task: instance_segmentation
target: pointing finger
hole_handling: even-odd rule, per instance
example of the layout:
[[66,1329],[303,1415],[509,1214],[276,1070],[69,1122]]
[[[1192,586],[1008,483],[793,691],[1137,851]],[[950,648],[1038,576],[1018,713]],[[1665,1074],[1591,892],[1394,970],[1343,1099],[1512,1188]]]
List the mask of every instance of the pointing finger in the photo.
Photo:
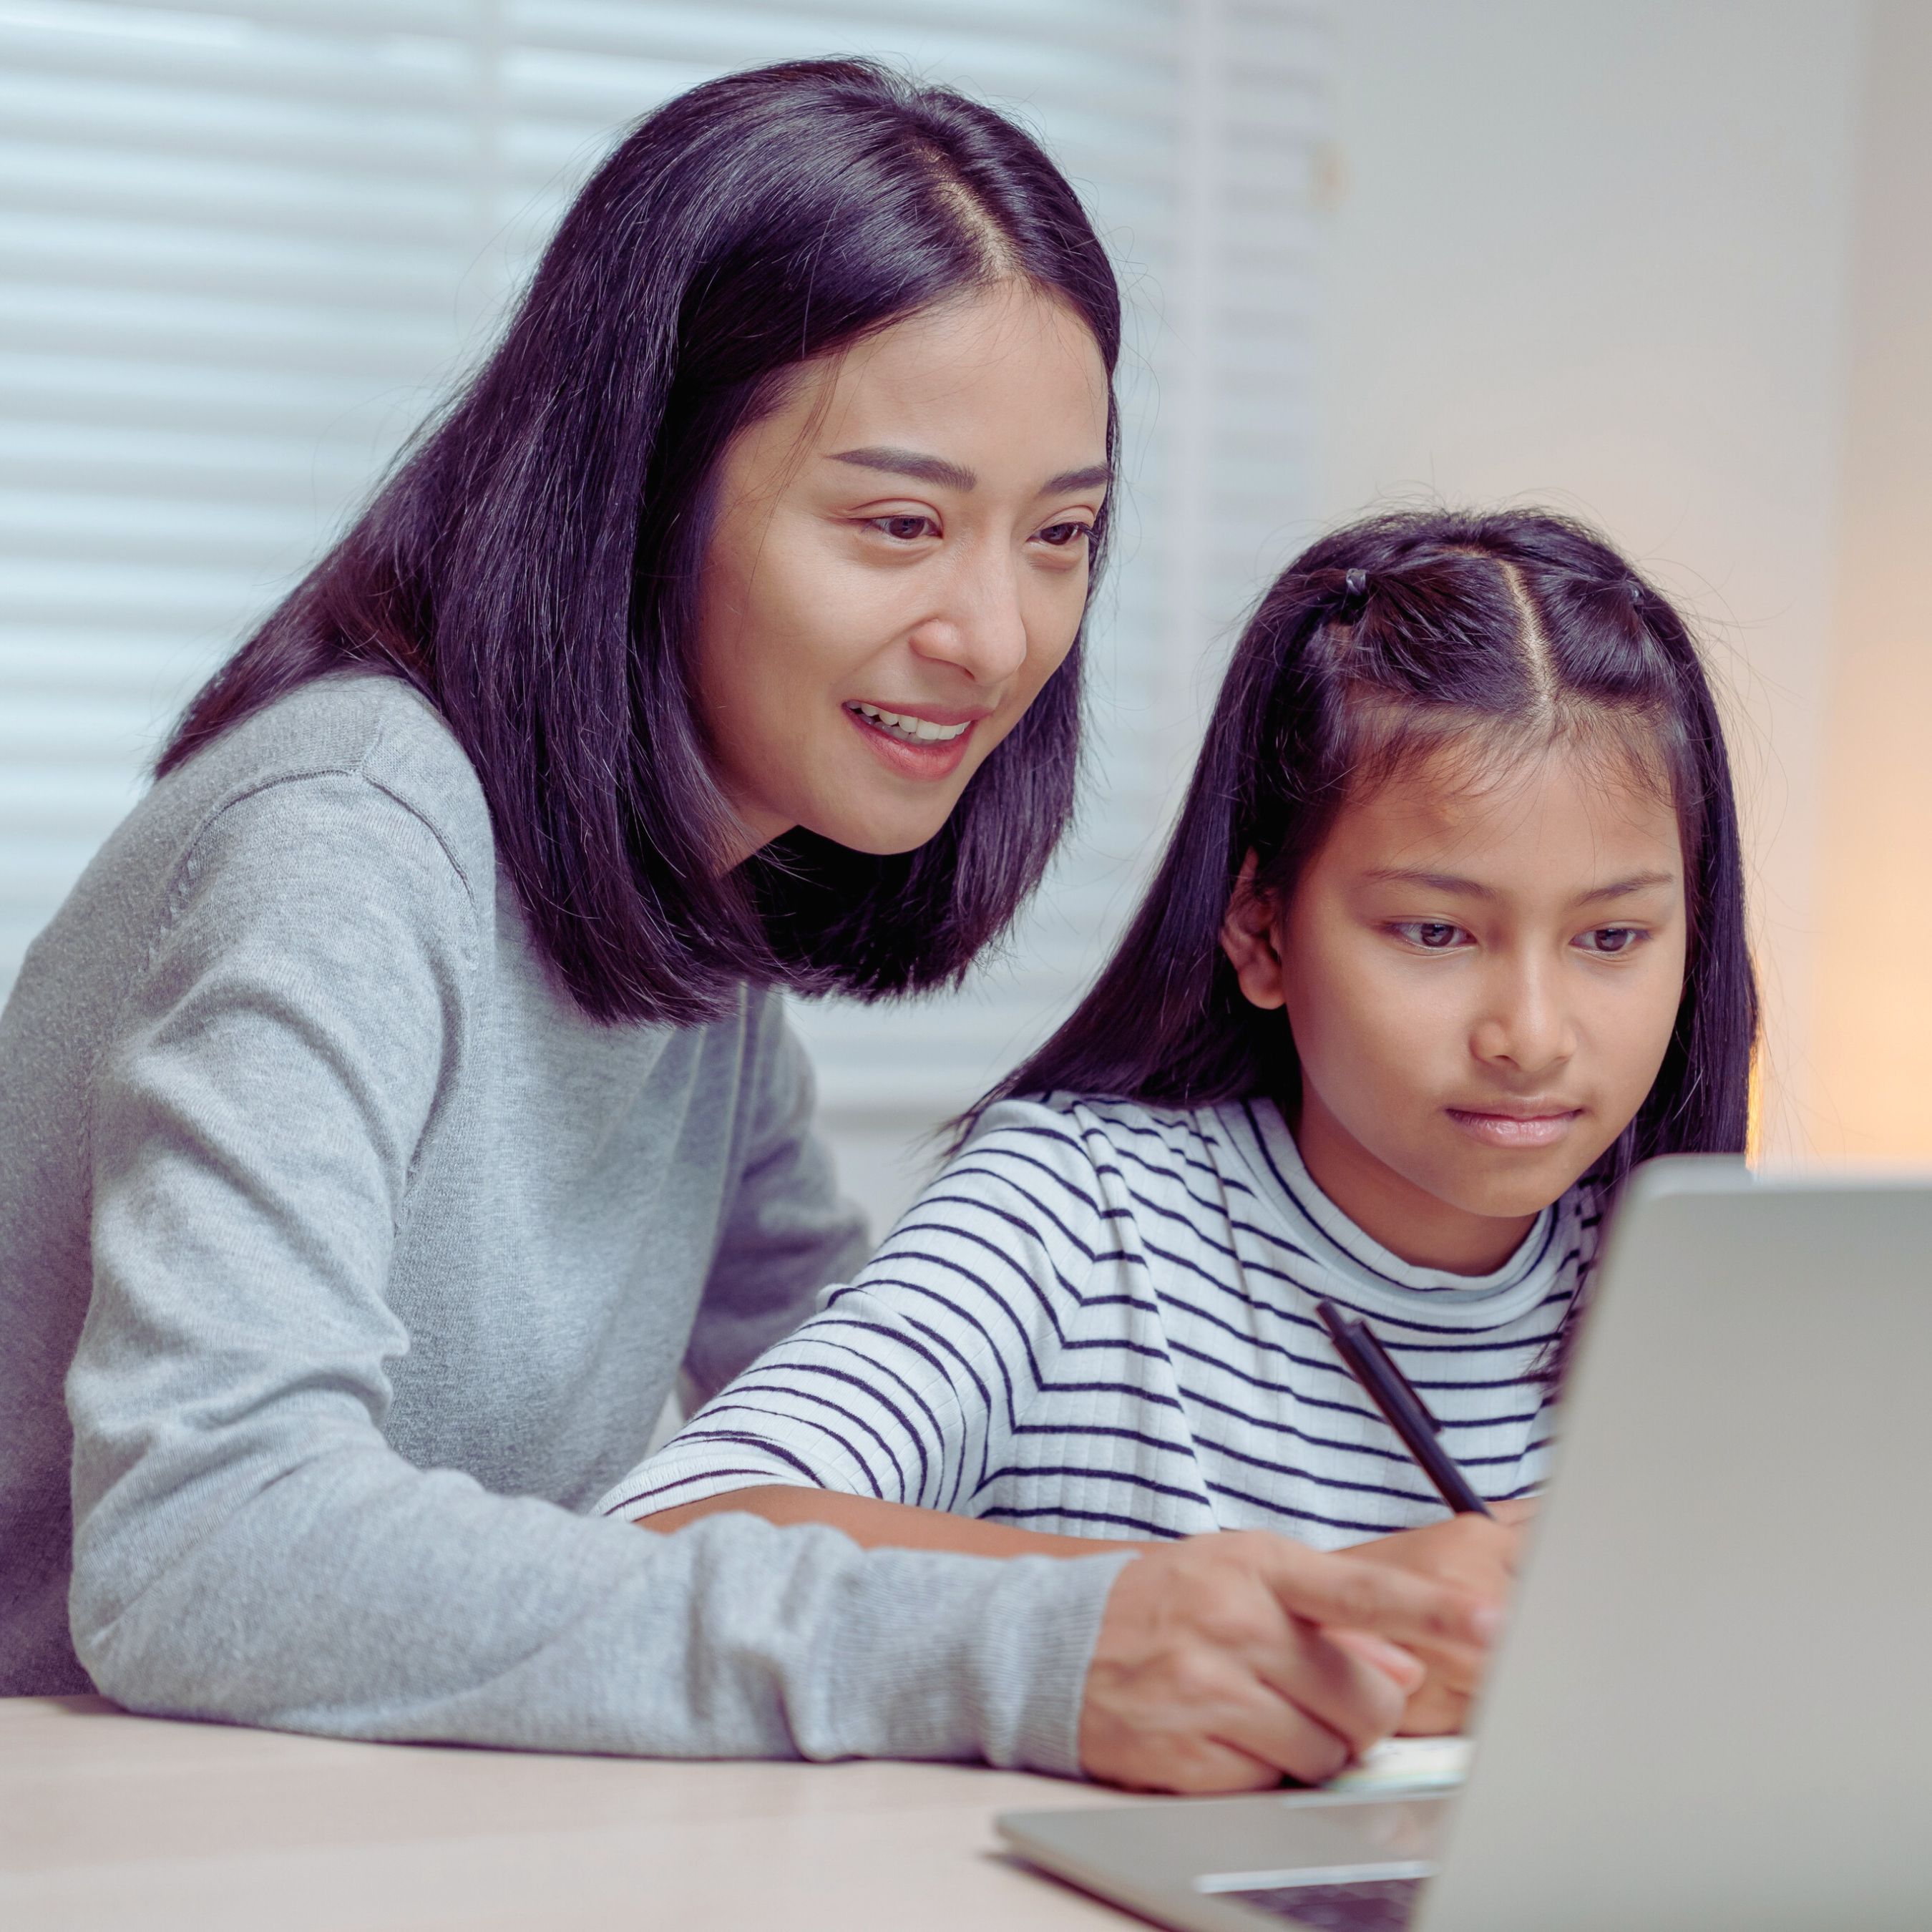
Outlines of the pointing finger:
[[1326,1625],[1369,1631],[1399,1643],[1487,1647],[1500,1628],[1501,1614],[1495,1606],[1462,1590],[1400,1570],[1306,1549],[1282,1539],[1270,1539],[1270,1546],[1259,1555],[1258,1574],[1285,1610],[1292,1616]]

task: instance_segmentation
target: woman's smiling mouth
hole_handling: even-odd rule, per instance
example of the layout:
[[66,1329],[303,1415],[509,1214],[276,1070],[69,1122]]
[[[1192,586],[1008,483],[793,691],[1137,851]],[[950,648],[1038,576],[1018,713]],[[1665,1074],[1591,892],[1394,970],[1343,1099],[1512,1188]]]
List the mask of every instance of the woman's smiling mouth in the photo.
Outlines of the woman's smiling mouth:
[[949,742],[970,729],[973,719],[955,723],[940,723],[908,713],[892,712],[855,700],[845,707],[881,729],[910,741],[922,742]]
[[879,760],[897,776],[938,781],[952,776],[964,759],[983,711],[964,715],[890,710],[862,700],[850,700],[842,708]]

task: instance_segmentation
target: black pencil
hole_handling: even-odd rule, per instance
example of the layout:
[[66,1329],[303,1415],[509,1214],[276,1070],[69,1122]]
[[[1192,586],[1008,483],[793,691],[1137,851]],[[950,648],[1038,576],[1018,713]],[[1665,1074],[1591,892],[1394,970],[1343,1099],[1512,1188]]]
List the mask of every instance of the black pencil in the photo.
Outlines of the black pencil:
[[1315,1306],[1345,1364],[1364,1388],[1453,1512],[1491,1516],[1491,1512],[1437,1438],[1438,1424],[1366,1324],[1347,1316],[1328,1299],[1318,1299]]

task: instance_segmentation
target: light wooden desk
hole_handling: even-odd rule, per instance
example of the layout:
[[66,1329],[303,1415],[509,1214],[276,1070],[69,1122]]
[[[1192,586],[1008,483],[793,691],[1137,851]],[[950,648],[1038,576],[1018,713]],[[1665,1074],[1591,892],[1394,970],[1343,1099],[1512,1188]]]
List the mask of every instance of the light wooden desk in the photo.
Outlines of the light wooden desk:
[[334,1932],[346,1928],[453,1932],[675,1927],[748,1932],[1123,1932],[1135,1922],[1002,1859],[989,1821],[1004,1808],[1133,1802],[1075,1784],[966,1768],[862,1762],[831,1766],[658,1762],[340,1742],[132,1717],[97,1699],[0,1700],[0,1928],[11,1932]]

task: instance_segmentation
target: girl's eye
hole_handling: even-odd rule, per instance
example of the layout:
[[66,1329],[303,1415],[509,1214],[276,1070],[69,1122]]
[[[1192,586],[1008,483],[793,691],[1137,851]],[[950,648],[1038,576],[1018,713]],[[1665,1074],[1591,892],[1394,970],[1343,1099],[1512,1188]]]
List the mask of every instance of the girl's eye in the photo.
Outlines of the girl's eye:
[[932,518],[918,514],[906,514],[886,516],[868,520],[869,525],[898,542],[910,542],[939,532]]
[[1577,944],[1584,950],[1604,956],[1617,956],[1632,950],[1644,936],[1638,929],[1628,927],[1614,926],[1593,929],[1580,936]]
[[1450,950],[1468,938],[1464,929],[1447,922],[1400,922],[1393,928],[1408,943],[1424,950]]
[[1046,526],[1036,533],[1040,540],[1053,548],[1069,548],[1090,537],[1093,526],[1089,524],[1076,520],[1070,520]]

